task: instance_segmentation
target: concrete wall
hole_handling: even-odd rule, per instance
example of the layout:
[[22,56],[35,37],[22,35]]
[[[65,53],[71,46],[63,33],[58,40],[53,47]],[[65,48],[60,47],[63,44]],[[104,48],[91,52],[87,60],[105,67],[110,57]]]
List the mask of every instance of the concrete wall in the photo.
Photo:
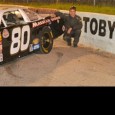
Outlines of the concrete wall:
[[[85,46],[94,48],[99,49],[103,51],[104,51],[108,52],[113,53],[115,54],[115,16],[113,15],[109,15],[94,13],[82,12],[78,12],[77,14],[82,17],[83,23],[82,33],[80,41],[80,43],[84,45]],[[62,11],[60,12],[69,13],[66,11]]]

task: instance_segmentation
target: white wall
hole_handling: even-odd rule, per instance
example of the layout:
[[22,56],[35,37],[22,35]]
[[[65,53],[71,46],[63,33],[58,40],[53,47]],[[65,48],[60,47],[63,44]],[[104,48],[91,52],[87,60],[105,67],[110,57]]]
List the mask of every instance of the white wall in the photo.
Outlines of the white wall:
[[[115,16],[113,15],[100,14],[96,13],[82,12],[77,12],[78,15],[81,16],[83,23],[82,33],[80,41],[80,43],[86,46],[102,50],[102,51],[106,51],[112,53],[114,53],[115,55]],[[97,22],[98,23],[95,25],[95,22],[92,21],[92,25],[91,27],[93,31],[96,30],[95,26],[96,28],[96,26],[97,24],[97,32],[95,31],[96,33],[92,34],[91,31],[90,27],[91,21],[94,17],[95,19],[93,20]],[[84,20],[82,19],[84,18],[89,18],[89,22],[87,24],[87,32],[85,32],[85,27],[86,25]],[[109,25],[110,25],[111,28],[111,24],[112,26],[114,22],[113,31],[114,32],[111,31],[111,34],[112,32],[113,34],[110,38],[110,32],[111,29],[109,29]],[[69,13],[66,11],[62,11],[60,12]],[[99,34],[100,31],[103,35],[103,36]],[[104,29],[101,29],[101,27],[102,27],[105,26]],[[102,19],[103,21],[101,24]],[[108,23],[109,20],[109,24]],[[100,27],[99,25],[100,23]]]

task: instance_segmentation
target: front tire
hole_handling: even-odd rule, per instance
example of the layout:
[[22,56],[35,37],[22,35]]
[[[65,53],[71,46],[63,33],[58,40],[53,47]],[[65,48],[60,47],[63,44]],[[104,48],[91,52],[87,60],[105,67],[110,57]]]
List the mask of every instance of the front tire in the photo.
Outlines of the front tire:
[[53,37],[51,29],[47,27],[44,27],[41,32],[40,37],[40,52],[44,54],[46,54],[50,53],[53,47]]

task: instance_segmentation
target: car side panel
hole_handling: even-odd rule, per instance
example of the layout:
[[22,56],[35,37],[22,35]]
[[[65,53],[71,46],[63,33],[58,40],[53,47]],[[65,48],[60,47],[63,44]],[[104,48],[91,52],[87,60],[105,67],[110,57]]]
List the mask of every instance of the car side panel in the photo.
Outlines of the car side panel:
[[[40,46],[39,43],[40,39],[39,38],[39,33],[42,29],[43,27],[48,26],[50,28],[51,28],[54,39],[55,38],[59,36],[63,33],[62,29],[63,23],[60,23],[60,18],[59,20],[55,18],[47,18],[42,20],[33,22],[26,24],[20,25],[9,27],[4,28],[0,30],[0,36],[2,39],[2,43],[1,41],[2,47],[0,50],[3,53],[0,53],[0,58],[2,58],[1,54],[2,56],[3,54],[3,61],[4,62],[0,61],[0,64],[3,63],[11,61],[20,57],[22,57],[26,55],[30,54],[37,50],[38,51]],[[1,48],[1,44],[0,46]]]

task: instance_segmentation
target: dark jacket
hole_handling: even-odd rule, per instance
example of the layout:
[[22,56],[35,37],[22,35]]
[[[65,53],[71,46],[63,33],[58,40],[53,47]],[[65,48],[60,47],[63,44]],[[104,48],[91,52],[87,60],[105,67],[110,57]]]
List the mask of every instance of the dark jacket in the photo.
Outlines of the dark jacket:
[[60,16],[63,20],[64,18],[65,24],[66,29],[72,28],[74,30],[81,30],[83,25],[82,26],[82,22],[81,17],[80,18],[77,14],[74,18],[67,14],[62,13],[60,12],[56,12],[55,15],[58,16]]

